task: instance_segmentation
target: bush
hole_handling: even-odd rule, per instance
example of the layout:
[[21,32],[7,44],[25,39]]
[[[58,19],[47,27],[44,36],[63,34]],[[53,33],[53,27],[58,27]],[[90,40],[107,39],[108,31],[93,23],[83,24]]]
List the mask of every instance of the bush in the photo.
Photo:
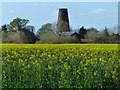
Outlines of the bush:
[[74,36],[56,36],[54,32],[46,32],[48,33],[41,34],[40,37],[40,41],[37,41],[36,44],[44,43],[49,44],[56,44],[69,43],[78,43],[78,41],[76,37]]
[[[1,37],[0,35],[1,38],[0,38],[3,44],[4,43],[11,43],[22,44],[26,43],[24,44],[35,43],[34,33],[33,35],[33,33],[27,34],[25,32],[19,31],[15,32],[17,31],[12,32],[14,31],[10,32],[6,32],[2,31],[0,33]],[[29,32],[28,31],[28,33],[29,33]]]

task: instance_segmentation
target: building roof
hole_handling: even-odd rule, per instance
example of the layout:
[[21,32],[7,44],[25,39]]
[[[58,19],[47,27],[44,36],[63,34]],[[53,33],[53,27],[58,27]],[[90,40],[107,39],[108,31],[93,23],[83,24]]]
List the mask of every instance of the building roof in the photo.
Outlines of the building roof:
[[59,36],[69,36],[77,32],[62,32],[57,34]]

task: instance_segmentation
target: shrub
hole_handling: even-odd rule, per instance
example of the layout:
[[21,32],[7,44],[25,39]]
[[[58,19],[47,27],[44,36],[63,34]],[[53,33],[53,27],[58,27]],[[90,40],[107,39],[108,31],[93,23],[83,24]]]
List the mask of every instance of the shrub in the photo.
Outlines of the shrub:
[[38,43],[36,44],[43,43],[52,44],[56,44],[69,43],[77,43],[78,41],[76,37],[74,36],[56,36],[54,32],[46,32],[48,33],[41,34],[40,37],[40,41],[35,42]]

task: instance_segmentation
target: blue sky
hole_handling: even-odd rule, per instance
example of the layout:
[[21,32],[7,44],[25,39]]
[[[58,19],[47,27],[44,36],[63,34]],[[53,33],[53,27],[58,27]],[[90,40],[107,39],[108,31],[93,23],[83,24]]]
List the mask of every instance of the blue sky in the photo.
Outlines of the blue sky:
[[2,24],[10,24],[8,23],[14,19],[14,18],[18,17],[30,20],[30,24],[29,22],[28,25],[32,25],[35,26],[36,31],[43,25],[47,23],[53,23],[57,21],[58,16],[58,12],[59,8],[64,8],[62,7],[68,8],[69,17],[70,25],[73,29],[78,29],[78,27],[84,26],[85,28],[89,28],[94,27],[98,29],[99,30],[103,29],[105,26],[110,27],[112,27],[118,24],[118,3],[116,2],[3,2],[2,5]]

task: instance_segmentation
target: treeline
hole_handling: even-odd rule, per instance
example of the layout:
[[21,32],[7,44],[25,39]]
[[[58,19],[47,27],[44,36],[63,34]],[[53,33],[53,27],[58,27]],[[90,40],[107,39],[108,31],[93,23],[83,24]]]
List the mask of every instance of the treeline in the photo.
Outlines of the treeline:
[[86,29],[83,27],[82,26],[79,30],[77,37],[79,40],[80,38],[80,42],[93,43],[109,43],[113,44],[111,43],[116,44],[120,43],[120,34],[118,33],[113,33],[119,29],[113,30],[113,28],[111,33],[111,30],[105,27],[102,31],[98,31],[97,29],[93,28]]
[[35,35],[34,33],[35,27],[31,25],[27,25],[29,22],[30,21],[26,19],[16,18],[17,19],[13,19],[13,21],[11,21],[7,26],[6,24],[2,25],[0,29],[0,33],[1,37],[0,38],[2,43],[26,43],[27,44],[32,43],[32,44],[36,42],[37,39],[38,41],[38,39]]
[[83,27],[85,26],[82,26],[80,29],[76,30],[72,30],[71,28],[71,32],[76,32],[69,36],[66,35],[61,37],[55,35],[56,31],[55,33],[56,29],[56,23],[48,23],[44,25],[37,31],[36,35],[41,38],[41,42],[40,40],[39,43],[48,43],[46,42],[53,43],[100,43],[105,44],[103,43],[119,44],[120,42],[120,35],[118,29],[118,27],[116,26],[112,28],[107,28],[106,26],[103,30],[99,31],[95,28],[91,28],[87,29]]
[[0,29],[0,33],[1,37],[0,38],[3,44],[4,43],[38,43],[51,43],[55,44],[66,43],[112,43],[116,44],[120,43],[120,34],[118,32],[114,32],[118,30],[118,28],[117,27],[110,29],[106,27],[103,30],[99,31],[95,28],[91,28],[87,29],[83,26],[77,30],[70,29],[73,33],[70,35],[66,35],[60,36],[56,34],[56,23],[48,23],[43,25],[38,29],[36,33],[35,32],[35,27],[31,25],[27,25],[29,22],[30,21],[26,19],[16,18],[8,24],[6,24],[2,25]]

